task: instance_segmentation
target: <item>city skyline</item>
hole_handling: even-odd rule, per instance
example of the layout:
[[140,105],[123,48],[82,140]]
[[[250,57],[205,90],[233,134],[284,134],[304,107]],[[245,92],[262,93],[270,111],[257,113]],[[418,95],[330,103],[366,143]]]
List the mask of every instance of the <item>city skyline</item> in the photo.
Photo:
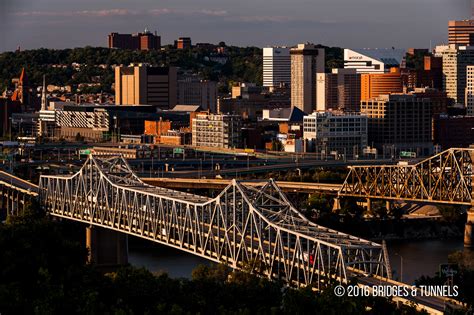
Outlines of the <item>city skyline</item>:
[[0,4],[0,34],[3,39],[0,43],[0,51],[12,51],[19,46],[23,49],[46,48],[68,48],[90,46],[107,46],[107,33],[114,32],[131,33],[141,31],[146,27],[152,31],[157,30],[164,44],[169,44],[182,35],[191,37],[194,43],[201,42],[217,43],[221,41],[240,46],[294,45],[306,41],[332,46],[359,48],[368,47],[394,47],[401,48],[429,46],[447,42],[447,24],[449,20],[470,18],[470,0],[421,0],[414,3],[407,0],[361,0],[356,2],[347,0],[320,0],[313,2],[306,0],[287,1],[277,0],[270,2],[261,0],[253,1],[244,0],[238,3],[225,3],[214,0],[203,0],[197,4],[188,0],[175,1],[165,0],[157,4],[150,0],[128,1],[124,0],[114,1],[108,0],[94,1],[88,0],[79,2],[52,0],[26,1],[5,1]]

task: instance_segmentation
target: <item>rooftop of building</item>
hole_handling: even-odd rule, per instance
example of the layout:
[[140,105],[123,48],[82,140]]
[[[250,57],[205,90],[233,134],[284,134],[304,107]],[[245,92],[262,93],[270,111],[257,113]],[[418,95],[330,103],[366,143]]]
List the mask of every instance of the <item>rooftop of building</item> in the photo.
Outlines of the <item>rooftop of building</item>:
[[202,107],[199,105],[182,105],[178,104],[172,109],[171,110],[171,111],[178,112],[197,112],[202,111]]
[[345,49],[345,51],[352,51],[361,55],[363,55],[381,62],[388,65],[399,65],[401,64],[406,53],[405,49],[385,48],[365,48],[363,49]]
[[266,114],[264,114],[264,120],[274,121],[289,122],[301,122],[303,121],[303,117],[307,115],[303,111],[296,107],[290,107],[288,108],[267,109],[263,109]]
[[311,114],[306,117],[314,116],[318,116],[335,117],[346,117],[344,118],[351,117],[355,117],[366,116],[365,114],[358,112],[347,112],[336,110],[330,110],[326,111],[315,111]]

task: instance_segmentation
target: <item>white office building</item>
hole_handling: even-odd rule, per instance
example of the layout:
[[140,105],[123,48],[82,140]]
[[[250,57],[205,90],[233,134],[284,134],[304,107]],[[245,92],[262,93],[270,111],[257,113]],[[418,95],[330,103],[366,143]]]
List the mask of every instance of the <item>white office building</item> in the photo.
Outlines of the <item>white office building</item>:
[[403,62],[405,54],[405,50],[401,49],[344,49],[344,69],[356,69],[358,74],[367,73],[384,73],[389,72],[391,67],[400,67]]
[[309,151],[326,154],[332,154],[349,156],[353,157],[362,153],[368,142],[368,130],[367,126],[368,120],[367,116],[357,113],[329,112],[315,112],[310,115],[304,117],[303,122],[303,137],[307,142],[307,151]]
[[443,69],[443,88],[446,93],[447,91],[447,96],[454,99],[458,104],[462,104],[465,102],[467,78],[467,67],[470,65],[474,65],[474,46],[460,46],[452,44],[450,45],[440,46],[436,47],[436,55],[442,57]]
[[289,86],[291,82],[291,66],[290,49],[287,47],[264,47],[263,50],[263,86],[271,88],[276,87],[283,85]]

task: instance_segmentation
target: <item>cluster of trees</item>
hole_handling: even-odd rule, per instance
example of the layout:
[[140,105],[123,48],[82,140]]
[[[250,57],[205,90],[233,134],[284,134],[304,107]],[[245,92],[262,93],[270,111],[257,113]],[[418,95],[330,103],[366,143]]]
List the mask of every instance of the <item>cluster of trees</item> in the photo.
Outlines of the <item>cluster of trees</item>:
[[[268,178],[272,178],[276,180],[283,181],[301,182],[328,183],[335,183],[342,184],[347,176],[347,169],[343,168],[321,169],[323,168],[313,168],[313,169],[297,171],[299,170],[292,170],[276,171],[268,173]],[[249,177],[253,176],[256,177],[256,174],[250,174]]]
[[154,274],[144,269],[127,266],[105,275],[86,263],[87,253],[83,245],[78,241],[82,228],[71,223],[50,221],[30,209],[25,217],[13,219],[0,226],[0,247],[2,251],[0,258],[0,313],[5,314],[161,314],[325,314],[419,314],[414,308],[409,307],[397,308],[396,304],[387,299],[370,297],[362,298],[336,297],[331,288],[317,294],[309,288],[297,290],[285,288],[281,283],[270,281],[247,272],[233,272],[222,265],[210,266],[200,266],[193,271],[192,279],[173,279],[164,274]]
[[[255,47],[242,47],[228,46],[225,53],[229,58],[228,62],[224,64],[210,61],[208,57],[214,52],[204,48],[195,48],[188,50],[177,50],[170,47],[157,51],[137,51],[91,47],[58,50],[48,49],[40,49],[17,52],[5,52],[0,55],[0,90],[10,87],[12,76],[18,76],[24,66],[33,86],[39,86],[42,82],[42,76],[47,75],[47,83],[60,86],[69,85],[75,87],[80,83],[101,83],[100,87],[90,87],[85,89],[91,92],[103,91],[110,92],[114,77],[111,67],[101,68],[96,65],[129,64],[133,62],[140,62],[160,66],[177,66],[184,70],[188,70],[200,75],[204,79],[222,82],[221,92],[227,92],[229,83],[242,81],[262,84],[262,49]],[[326,57],[328,69],[332,67],[339,67],[343,65],[342,49],[334,47],[326,47]],[[77,63],[83,65],[78,69],[72,68],[72,63]],[[66,65],[66,67],[54,67],[50,65]]]

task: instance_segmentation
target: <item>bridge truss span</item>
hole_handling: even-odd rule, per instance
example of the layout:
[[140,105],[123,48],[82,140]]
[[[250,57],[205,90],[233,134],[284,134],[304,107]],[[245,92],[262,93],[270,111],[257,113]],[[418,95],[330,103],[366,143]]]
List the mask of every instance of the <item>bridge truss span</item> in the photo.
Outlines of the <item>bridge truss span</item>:
[[472,205],[474,149],[464,149],[452,148],[415,164],[409,165],[357,166],[350,166],[348,174],[339,192],[338,196],[346,196],[366,198],[373,198],[454,204]]
[[312,223],[296,210],[274,181],[270,180],[259,187],[249,186],[234,180],[215,199],[149,185],[140,180],[122,157],[102,158],[90,156],[79,172],[71,176],[41,176],[39,185],[41,203],[50,215],[73,220],[122,232],[176,248],[237,269],[250,269],[272,279],[277,279],[294,286],[304,286],[311,285],[319,289],[334,281],[345,282],[354,274],[370,274],[389,277],[388,265],[381,245],[332,230]]

